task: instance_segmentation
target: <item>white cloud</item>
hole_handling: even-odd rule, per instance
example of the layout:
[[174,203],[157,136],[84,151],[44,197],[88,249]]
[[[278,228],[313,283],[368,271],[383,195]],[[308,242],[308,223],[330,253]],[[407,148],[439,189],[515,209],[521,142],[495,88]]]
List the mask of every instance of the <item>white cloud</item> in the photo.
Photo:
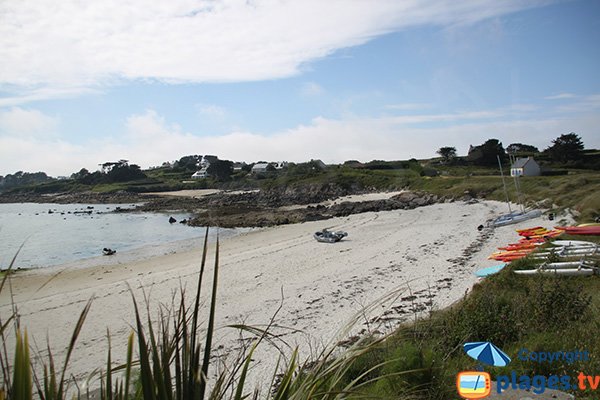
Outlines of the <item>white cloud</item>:
[[583,113],[592,111],[596,111],[600,110],[600,94],[595,94],[591,95],[575,97],[576,100],[570,103],[560,105],[556,107],[556,112],[567,113]]
[[[460,154],[466,154],[470,144],[477,145],[489,138],[498,138],[506,146],[511,143],[527,143],[542,149],[550,145],[551,140],[564,133],[575,132],[581,136],[587,148],[600,148],[600,138],[595,133],[600,123],[600,115],[594,112],[573,118],[541,117],[507,120],[497,118],[509,111],[487,110],[454,114],[367,118],[330,119],[318,117],[309,123],[271,135],[241,131],[219,136],[197,136],[182,130],[180,126],[169,122],[153,110],[141,114],[128,117],[122,136],[105,138],[78,146],[53,138],[0,136],[0,157],[3,169],[0,173],[10,173],[20,170],[33,171],[42,170],[54,175],[66,175],[85,167],[94,171],[99,163],[124,158],[145,167],[156,165],[191,154],[215,154],[222,158],[240,161],[274,160],[305,161],[311,158],[319,158],[331,163],[354,159],[365,161],[376,159],[390,160],[433,157],[441,146],[455,146]],[[428,122],[436,122],[435,127],[420,124]]]
[[302,95],[311,97],[314,96],[318,96],[324,93],[324,89],[318,84],[314,82],[308,82],[302,85],[301,92]]
[[399,104],[391,104],[386,106],[385,108],[390,110],[409,111],[419,110],[431,108],[433,104],[427,103],[403,103]]
[[42,88],[14,90],[18,93],[15,95],[9,95],[4,97],[0,97],[0,108],[3,107],[17,106],[37,101],[49,99],[71,98],[86,94],[93,94],[102,93],[100,90],[91,88],[81,87],[46,87]]
[[574,94],[570,93],[560,93],[560,94],[548,96],[544,97],[544,99],[549,100],[555,100],[572,99],[578,97]]
[[46,115],[37,110],[30,110],[17,107],[14,107],[4,111],[0,110],[0,135],[5,136],[18,136],[22,137],[39,136],[43,136],[48,137],[56,134],[59,123],[58,118]]
[[225,108],[215,105],[198,105],[198,110],[202,115],[218,119],[222,119],[226,116],[227,112]]
[[[414,26],[432,24],[444,26],[467,24],[548,3],[544,0],[525,2],[517,0],[484,0],[476,2],[469,0],[382,0],[378,1],[314,0],[290,1],[258,0],[250,2],[241,0],[175,0],[163,2],[105,0],[97,2],[70,0],[51,2],[40,0],[3,2],[0,11],[0,86],[68,88],[82,88],[134,79],[154,79],[166,82],[210,82],[253,81],[286,77],[296,74],[309,62],[327,56],[339,49],[362,44],[380,35]],[[11,100],[23,101],[28,98],[25,94]]]

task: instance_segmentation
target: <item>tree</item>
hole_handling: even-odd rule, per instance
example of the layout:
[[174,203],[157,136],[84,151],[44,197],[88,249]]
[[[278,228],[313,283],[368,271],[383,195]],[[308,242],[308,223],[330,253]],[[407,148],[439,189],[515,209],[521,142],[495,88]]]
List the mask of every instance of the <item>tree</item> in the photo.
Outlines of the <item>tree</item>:
[[572,132],[568,134],[564,134],[552,141],[553,145],[549,147],[544,151],[552,160],[561,162],[574,161],[580,160],[584,149],[584,145],[580,137]]
[[269,163],[266,168],[266,171],[269,172],[275,172],[276,170],[275,166],[271,163]]
[[181,172],[186,171],[195,171],[199,169],[199,164],[203,157],[199,155],[189,155],[180,158],[175,164],[176,169]]
[[90,173],[86,168],[82,168],[80,171],[75,173],[71,174],[71,179],[73,179],[79,181],[83,180],[84,178],[90,174]]
[[233,172],[233,162],[226,160],[220,160],[216,159],[218,160],[211,161],[209,166],[207,170],[207,173],[214,178],[219,181],[225,181],[229,180]]
[[135,164],[119,163],[118,165],[113,166],[111,170],[106,174],[109,182],[124,182],[143,179],[148,177],[141,171],[141,168]]
[[49,182],[50,182],[56,179],[49,177],[46,173],[42,172],[29,173],[27,172],[19,171],[12,174],[7,174],[4,178],[0,180],[0,189],[9,189],[13,188],[26,186]]
[[456,156],[456,148],[454,147],[441,147],[437,152],[442,158],[442,159],[444,163],[448,163],[452,161]]
[[507,153],[512,154],[528,154],[539,153],[539,149],[537,147],[530,145],[519,143],[514,143],[507,146],[506,151]]
[[483,144],[479,146],[473,147],[469,150],[468,158],[473,164],[480,165],[488,166],[497,165],[497,161],[498,155],[502,161],[506,161],[507,157],[506,153],[500,141],[496,139],[489,139]]

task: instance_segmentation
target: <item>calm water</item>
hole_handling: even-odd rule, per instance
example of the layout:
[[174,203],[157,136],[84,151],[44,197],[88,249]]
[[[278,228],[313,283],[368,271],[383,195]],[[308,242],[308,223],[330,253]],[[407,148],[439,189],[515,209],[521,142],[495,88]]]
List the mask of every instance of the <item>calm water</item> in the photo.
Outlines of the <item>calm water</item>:
[[[24,243],[14,267],[45,267],[102,255],[102,249],[106,247],[116,249],[118,254],[148,246],[164,244],[189,239],[204,237],[205,228],[196,228],[178,223],[169,224],[168,220],[171,215],[178,220],[189,218],[189,214],[135,213],[108,213],[118,206],[126,209],[127,205],[91,205],[73,204],[64,205],[52,204],[0,204],[0,268],[8,267],[19,246]],[[235,235],[235,230],[220,229],[220,236]],[[91,211],[91,214],[81,213]]]

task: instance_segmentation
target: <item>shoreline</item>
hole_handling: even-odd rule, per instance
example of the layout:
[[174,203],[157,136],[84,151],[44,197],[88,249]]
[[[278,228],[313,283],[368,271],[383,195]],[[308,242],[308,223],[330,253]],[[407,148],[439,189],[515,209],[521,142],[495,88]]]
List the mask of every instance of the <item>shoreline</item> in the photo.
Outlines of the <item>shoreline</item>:
[[[128,209],[120,209],[116,204],[107,204],[100,206],[83,205],[17,204],[0,204],[0,270],[6,270],[16,254],[13,270],[60,268],[64,266],[84,267],[96,264],[107,265],[113,263],[121,264],[175,251],[188,250],[203,239],[205,231],[203,226],[192,227],[184,223],[169,224],[169,217],[176,217],[178,222],[191,218],[189,213],[150,212],[146,213],[135,212]],[[239,231],[246,231],[252,228],[222,229],[221,236],[229,236]],[[116,254],[108,256],[103,255],[102,250],[103,246],[117,250]]]
[[[516,240],[515,228],[543,224],[541,218],[506,227],[477,231],[476,226],[505,211],[503,202],[440,203],[409,210],[370,212],[318,221],[258,229],[221,240],[220,272],[217,311],[217,327],[240,323],[263,327],[278,308],[282,307],[276,319],[277,325],[294,329],[275,328],[274,332],[293,347],[298,344],[302,358],[308,357],[315,348],[377,330],[389,331],[409,318],[415,318],[432,309],[444,308],[462,298],[478,280],[472,271],[496,263],[486,258],[497,246]],[[78,314],[91,296],[95,299],[74,353],[70,371],[79,379],[105,362],[106,344],[105,331],[108,326],[113,338],[113,357],[116,364],[124,359],[127,336],[134,322],[129,287],[140,302],[148,294],[153,319],[159,303],[170,304],[173,293],[181,287],[193,288],[196,282],[201,248],[114,265],[106,265],[80,269],[65,270],[52,276],[27,271],[11,276],[13,292],[24,325],[43,349],[47,333],[55,356],[60,360]],[[257,364],[253,370],[253,381],[259,382],[272,374],[276,359],[275,351],[266,344],[256,355]],[[221,346],[220,356],[234,355],[240,346],[238,331],[219,327],[215,335],[215,347]],[[349,231],[348,239],[332,245],[315,242],[312,233],[325,227]],[[406,291],[362,315],[360,310],[396,290]],[[215,245],[209,247],[206,276],[211,275]],[[10,297],[2,293],[0,310],[8,311]],[[344,333],[347,324],[354,320],[356,325]],[[211,283],[209,278],[202,290],[205,295]]]

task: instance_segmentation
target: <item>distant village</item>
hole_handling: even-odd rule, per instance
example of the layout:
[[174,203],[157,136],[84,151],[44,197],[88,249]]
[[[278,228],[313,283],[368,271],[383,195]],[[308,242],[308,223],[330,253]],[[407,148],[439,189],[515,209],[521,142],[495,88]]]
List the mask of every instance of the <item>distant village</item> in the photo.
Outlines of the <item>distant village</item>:
[[[216,169],[211,167],[217,165],[224,165],[224,168],[229,169],[231,173],[235,174],[244,171],[253,175],[264,174],[270,172],[279,171],[287,168],[290,163],[286,161],[275,161],[273,162],[259,161],[255,163],[237,162],[233,162],[226,160],[220,160],[216,155],[205,155],[201,156],[195,156],[199,159],[196,164],[197,170],[189,177],[192,179],[204,179],[214,177]],[[166,168],[177,168],[180,161],[164,162],[161,166],[149,169]],[[320,169],[326,168],[326,164],[320,160],[311,160],[309,162],[314,164]]]

